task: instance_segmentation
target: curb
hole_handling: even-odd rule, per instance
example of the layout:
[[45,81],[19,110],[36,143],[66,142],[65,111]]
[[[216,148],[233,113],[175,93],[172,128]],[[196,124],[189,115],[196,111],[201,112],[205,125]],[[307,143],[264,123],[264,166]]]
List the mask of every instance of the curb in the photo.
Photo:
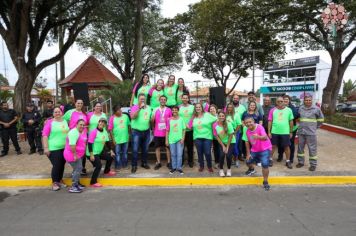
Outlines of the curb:
[[321,129],[322,129],[339,134],[347,136],[354,138],[356,138],[356,131],[354,130],[353,130],[338,126],[329,124],[327,123],[323,123],[322,127],[321,125]]
[[[105,186],[120,187],[178,187],[221,186],[225,185],[246,186],[252,186],[261,185],[262,181],[262,177],[234,177],[228,178],[212,177],[210,178],[102,178],[97,181]],[[270,177],[268,182],[272,185],[356,185],[356,176],[289,176],[285,177]],[[47,187],[51,186],[51,179],[48,178],[44,179],[0,179],[0,187]],[[90,179],[88,178],[81,178],[81,183],[88,186]],[[71,184],[71,178],[67,178],[63,180],[67,185]]]

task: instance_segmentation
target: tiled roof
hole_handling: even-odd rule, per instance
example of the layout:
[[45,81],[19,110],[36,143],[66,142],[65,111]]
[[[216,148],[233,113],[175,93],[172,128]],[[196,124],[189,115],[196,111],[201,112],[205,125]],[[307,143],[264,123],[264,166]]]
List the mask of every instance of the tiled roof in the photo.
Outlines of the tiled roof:
[[112,83],[118,83],[120,80],[108,69],[93,56],[90,56],[79,66],[68,76],[62,81],[58,82],[60,86],[63,87],[67,84],[72,83],[84,83],[105,84],[109,82]]
[[[199,97],[204,96],[208,96],[209,92],[209,87],[206,87],[198,89],[198,95]],[[246,93],[239,91],[235,90],[231,92],[230,95],[231,96],[235,94],[239,95],[240,96],[247,96],[247,93]],[[195,91],[191,91],[190,93],[190,97],[196,97],[197,95],[196,89]],[[231,90],[230,88],[226,88],[226,93],[227,93]]]

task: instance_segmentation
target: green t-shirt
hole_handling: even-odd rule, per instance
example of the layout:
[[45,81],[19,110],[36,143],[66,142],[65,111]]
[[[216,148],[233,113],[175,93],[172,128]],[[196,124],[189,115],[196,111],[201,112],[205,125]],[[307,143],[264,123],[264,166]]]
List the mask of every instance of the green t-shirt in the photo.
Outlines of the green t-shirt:
[[[220,126],[217,122],[213,124],[214,132],[214,136],[218,136],[223,143],[226,144],[228,143],[229,137],[231,134],[235,134],[234,133],[234,129],[232,124],[229,121],[227,124],[227,132],[228,134],[225,133],[223,126]],[[236,140],[235,135],[233,135],[231,142],[232,143],[236,143]]]
[[91,117],[88,117],[91,119],[87,122],[89,122],[89,132],[97,128],[100,118],[105,118],[107,121],[107,117],[106,114],[102,112],[100,116],[98,116],[93,113]]
[[[93,155],[97,155],[101,154],[104,148],[106,142],[109,141],[109,136],[106,130],[105,129],[101,132],[98,130],[96,129],[89,133],[88,143],[92,143],[93,145]],[[86,155],[88,156],[90,155],[88,147],[87,146]]]
[[269,120],[271,120],[270,118],[272,118],[272,127],[271,133],[274,134],[285,135],[289,135],[290,133],[290,127],[289,122],[294,119],[293,113],[291,109],[288,107],[283,108],[285,109],[280,109],[276,108],[273,110],[272,117],[269,116]]
[[246,110],[245,106],[241,104],[237,107],[235,107],[235,116],[238,115],[240,119],[240,123],[241,122],[242,116],[243,114]]
[[192,123],[193,131],[193,138],[194,140],[200,138],[212,140],[213,138],[212,125],[217,119],[217,118],[209,113],[204,113],[204,115],[200,118],[195,117]]
[[127,143],[129,140],[129,130],[130,122],[129,118],[126,114],[122,114],[120,117],[114,116],[111,117],[109,123],[109,127],[108,125],[109,130],[112,130],[112,133],[114,140],[116,143],[117,144]]
[[173,106],[177,104],[176,97],[176,92],[178,88],[178,85],[176,84],[172,84],[174,85],[170,87],[166,86],[164,89],[164,94],[167,98],[167,102],[166,105],[169,106]]
[[[60,122],[53,120],[44,127],[43,136],[47,136],[48,138],[48,149],[49,151],[53,151],[60,150],[65,148],[66,139],[69,128],[67,122],[63,120],[63,121]],[[47,130],[49,131],[44,131]]]
[[236,115],[235,113],[234,118],[233,120],[231,115],[227,115],[226,118],[227,121],[232,124],[232,125],[235,131],[237,127],[242,124],[240,117],[237,113]]
[[137,93],[137,96],[134,96],[133,106],[134,104],[135,106],[138,102],[138,98],[136,97],[140,95],[138,94],[144,94],[146,97],[147,100],[148,93],[151,87],[151,86],[152,85],[148,84],[144,86],[141,86]]
[[163,89],[161,90],[153,90],[150,101],[150,105],[152,109],[158,108],[160,105],[159,97],[160,98],[163,94],[164,96],[164,91]]
[[[179,115],[183,120],[186,126],[187,124],[188,126],[190,119],[191,121],[192,116],[194,112],[194,106],[190,104],[188,104],[188,106],[181,105],[179,109]],[[189,131],[192,129],[187,129],[187,131]]]
[[145,131],[149,129],[150,127],[150,121],[152,113],[152,108],[149,106],[147,104],[145,109],[139,109],[140,108],[136,105],[132,107],[131,112],[132,113],[137,111],[138,110],[139,110],[139,112],[138,116],[134,119],[131,120],[131,125],[132,129],[135,129],[141,131]]
[[173,144],[178,142],[179,141],[183,138],[183,132],[186,128],[185,124],[182,118],[179,117],[177,120],[171,119],[168,122],[169,133],[168,140],[169,144]]
[[182,104],[183,103],[182,100],[183,91],[182,91],[178,89],[177,94],[177,104],[178,106]]

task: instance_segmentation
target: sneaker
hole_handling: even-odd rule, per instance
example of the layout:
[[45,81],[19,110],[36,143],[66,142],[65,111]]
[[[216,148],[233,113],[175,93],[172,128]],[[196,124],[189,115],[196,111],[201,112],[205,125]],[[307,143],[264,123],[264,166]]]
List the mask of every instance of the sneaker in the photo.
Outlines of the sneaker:
[[44,155],[44,151],[43,150],[39,150],[41,151],[38,151],[39,155]]
[[171,163],[167,163],[166,167],[169,169],[172,169]]
[[212,168],[208,168],[208,172],[213,173],[214,172]]
[[60,187],[58,183],[53,183],[52,186],[52,191],[56,191],[60,190]]
[[305,164],[299,163],[296,165],[296,168],[302,168],[304,165]]
[[174,173],[176,170],[175,169],[171,169],[169,172],[169,174],[174,174]]
[[245,175],[250,176],[256,173],[255,169],[248,169],[245,173]]
[[269,167],[272,167],[273,165],[273,160],[271,158],[269,161]]
[[145,169],[150,169],[150,166],[146,164],[142,164],[141,167]]
[[158,170],[162,167],[161,163],[156,163],[156,166],[155,164],[154,170]]
[[184,175],[184,174],[183,170],[178,170],[178,172],[180,175]]
[[223,169],[220,169],[219,172],[219,176],[221,177],[225,177],[225,174]]
[[286,165],[288,169],[292,169],[293,167],[291,162],[289,161],[285,163],[287,164]]
[[82,188],[81,190],[78,186],[71,186],[73,187],[69,188],[68,192],[73,193],[81,193],[82,192]]
[[283,158],[283,156],[278,156],[277,161],[278,162],[282,162]]
[[85,168],[83,168],[81,172],[81,176],[86,176],[87,174],[87,172]]
[[0,157],[4,157],[5,156],[9,154],[7,153],[1,153]]
[[227,169],[226,177],[227,175],[227,177],[231,177],[232,175],[231,169]]
[[263,183],[263,187],[265,191],[269,191],[270,190],[270,186],[267,181],[264,181]]
[[189,164],[188,162],[188,166],[191,168],[193,168],[194,165],[191,161]]
[[116,172],[111,170],[109,172],[104,174],[104,176],[115,176],[116,174]]
[[199,172],[203,172],[204,171],[204,167],[200,167],[199,170]]
[[79,183],[78,183],[77,187],[82,190],[84,190],[86,187],[83,185]]
[[132,166],[131,173],[136,173],[137,169],[137,166]]
[[59,184],[60,188],[67,188],[67,186],[63,181],[62,179]]
[[310,166],[309,169],[309,171],[315,171],[316,170],[316,166]]
[[90,187],[97,188],[103,187],[103,185],[99,183],[94,183],[96,184],[91,184]]

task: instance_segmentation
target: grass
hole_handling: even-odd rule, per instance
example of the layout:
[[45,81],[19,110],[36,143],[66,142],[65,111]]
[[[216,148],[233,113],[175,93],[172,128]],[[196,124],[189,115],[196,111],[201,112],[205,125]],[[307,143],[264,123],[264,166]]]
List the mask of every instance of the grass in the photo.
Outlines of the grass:
[[356,130],[356,117],[347,117],[343,115],[345,114],[339,113],[335,113],[337,114],[326,116],[325,119],[325,123],[328,123],[334,125],[339,126],[350,129],[355,130]]

